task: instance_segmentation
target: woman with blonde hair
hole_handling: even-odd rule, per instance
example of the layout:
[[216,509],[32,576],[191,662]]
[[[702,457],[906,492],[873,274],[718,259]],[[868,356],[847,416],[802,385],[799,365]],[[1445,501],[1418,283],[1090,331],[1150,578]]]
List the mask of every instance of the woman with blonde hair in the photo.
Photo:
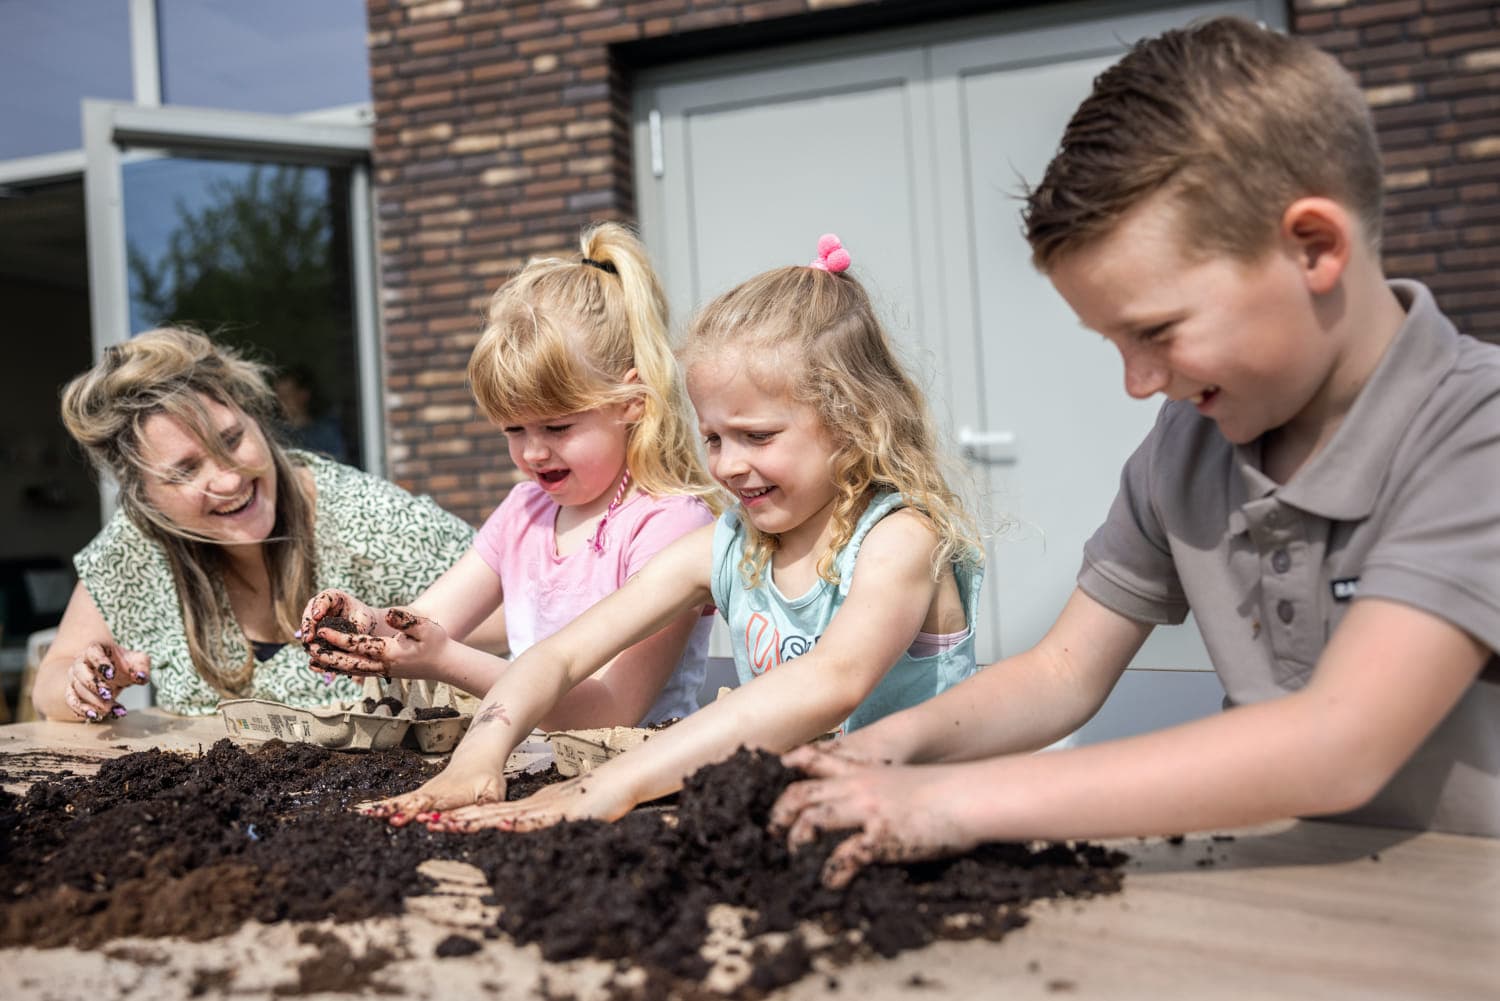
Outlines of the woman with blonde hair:
[[473,531],[459,519],[379,478],[307,453],[288,450],[276,439],[277,412],[268,369],[192,330],[162,327],[107,349],[98,363],[69,383],[62,395],[62,421],[98,470],[118,483],[119,508],[95,539],[75,557],[78,582],[32,690],[35,707],[46,719],[100,722],[126,714],[116,697],[128,686],[152,681],[158,705],[181,714],[207,714],[224,697],[258,697],[300,706],[356,697],[358,687],[344,678],[331,687],[308,668],[307,654],[293,639],[306,601],[322,587],[349,587],[396,604],[416,596],[466,549]]

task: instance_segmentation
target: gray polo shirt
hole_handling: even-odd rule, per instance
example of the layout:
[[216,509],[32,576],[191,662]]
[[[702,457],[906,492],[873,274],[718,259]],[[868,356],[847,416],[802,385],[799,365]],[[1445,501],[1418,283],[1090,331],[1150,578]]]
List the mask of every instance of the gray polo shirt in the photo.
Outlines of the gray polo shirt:
[[[1378,596],[1422,609],[1457,625],[1495,651],[1500,649],[1500,349],[1458,334],[1423,286],[1414,282],[1390,283],[1407,311],[1406,321],[1329,444],[1281,486],[1261,472],[1260,441],[1234,447],[1186,401],[1164,405],[1153,430],[1128,461],[1108,518],[1087,543],[1078,586],[1097,601],[1138,622],[1177,623],[1192,609],[1230,704],[1253,704],[1305,686],[1330,636],[1355,599]],[[1492,654],[1479,680],[1377,798],[1348,819],[1383,825],[1500,836],[1500,661]]]

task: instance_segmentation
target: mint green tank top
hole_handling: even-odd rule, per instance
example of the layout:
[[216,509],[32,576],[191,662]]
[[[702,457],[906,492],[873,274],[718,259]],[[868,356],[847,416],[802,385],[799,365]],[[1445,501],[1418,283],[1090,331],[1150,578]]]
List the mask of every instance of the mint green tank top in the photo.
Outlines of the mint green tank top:
[[[716,606],[728,625],[738,680],[742,684],[813,648],[845,600],[861,545],[872,527],[882,518],[906,504],[898,493],[877,494],[861,517],[850,540],[834,561],[841,582],[836,585],[820,579],[807,593],[790,599],[780,593],[767,572],[758,587],[748,587],[739,570],[746,540],[746,531],[734,510],[721,515],[715,527],[712,593]],[[930,656],[915,656],[906,651],[839,729],[846,733],[939,694],[976,670],[973,627],[984,572],[977,561],[955,562],[953,568],[969,629],[959,641]]]

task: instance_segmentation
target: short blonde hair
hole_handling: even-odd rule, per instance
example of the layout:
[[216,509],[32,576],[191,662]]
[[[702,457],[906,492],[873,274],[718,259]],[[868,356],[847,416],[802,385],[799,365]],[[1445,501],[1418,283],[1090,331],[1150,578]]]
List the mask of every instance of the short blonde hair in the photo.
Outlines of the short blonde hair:
[[[651,495],[687,494],[701,497],[716,511],[723,507],[720,493],[701,463],[678,368],[667,335],[667,300],[642,244],[628,229],[616,223],[601,223],[581,234],[581,259],[536,258],[492,296],[483,333],[470,358],[467,374],[477,403],[490,420],[501,427],[523,418],[574,413],[641,398],[644,414],[627,432],[627,467],[639,487]],[[626,382],[626,374],[634,368],[638,379]]]
[[276,516],[265,550],[277,627],[288,641],[299,624],[302,608],[315,591],[314,501],[275,434],[277,405],[266,367],[194,330],[169,326],[147,332],[107,349],[97,364],[68,383],[62,394],[61,418],[68,431],[84,449],[96,469],[118,482],[120,508],[137,528],[165,551],[181,606],[190,655],[199,674],[222,695],[244,694],[255,670],[254,652],[246,640],[243,661],[224,661],[224,638],[234,620],[221,581],[226,564],[220,544],[185,531],[158,512],[145,495],[148,478],[160,472],[146,464],[140,449],[144,425],[152,416],[167,415],[191,431],[220,464],[234,465],[234,459],[202,403],[207,399],[243,412],[264,437],[278,478]]
[[[760,274],[712,301],[697,316],[680,355],[686,368],[733,353],[758,384],[810,406],[829,435],[835,452],[829,474],[838,494],[833,513],[834,540],[817,565],[821,577],[837,583],[835,562],[875,491],[899,491],[909,506],[927,518],[940,538],[933,565],[935,577],[956,560],[978,562],[982,557],[977,531],[962,502],[944,478],[934,424],[923,393],[902,367],[862,285],[852,275],[793,265]],[[749,540],[741,570],[750,586],[758,585],[778,541],[760,532],[745,520]]]
[[1239,260],[1254,260],[1270,247],[1283,211],[1300,196],[1327,196],[1356,213],[1368,244],[1379,247],[1384,175],[1369,106],[1355,81],[1334,58],[1308,43],[1236,17],[1221,17],[1142,41],[1095,80],[1092,92],[1074,113],[1040,184],[1028,192],[1023,218],[1035,265],[1044,272],[1061,257],[1110,233],[1126,214],[1160,190],[1172,193],[1186,252],[1190,259],[1217,252]]

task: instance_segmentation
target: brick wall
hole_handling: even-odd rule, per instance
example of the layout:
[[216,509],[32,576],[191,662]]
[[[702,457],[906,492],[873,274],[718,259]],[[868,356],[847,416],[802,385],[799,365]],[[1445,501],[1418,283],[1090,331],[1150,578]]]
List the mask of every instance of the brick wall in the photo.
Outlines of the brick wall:
[[[998,4],[954,0],[368,0],[370,57],[377,120],[374,156],[386,353],[389,474],[408,488],[431,493],[443,506],[477,524],[516,479],[500,437],[473,407],[463,375],[491,291],[530,256],[571,251],[581,225],[632,216],[629,67],[635,63],[992,9]],[[1390,272],[1424,279],[1464,329],[1500,340],[1500,14],[1491,3],[1456,0],[1294,0],[1291,27],[1337,55],[1359,77],[1373,103],[1385,150],[1390,192],[1386,247]]]
[[389,475],[400,484],[432,494],[442,506],[477,524],[516,480],[501,437],[472,405],[464,374],[490,292],[530,256],[575,250],[578,230],[590,221],[630,218],[632,210],[628,81],[610,46],[643,39],[676,37],[852,4],[813,0],[638,0],[549,0],[540,3],[509,0],[369,0],[369,43],[377,124],[374,161],[379,228],[379,265],[386,347]]
[[1500,8],[1490,0],[1298,0],[1293,5],[1291,29],[1338,57],[1359,79],[1374,110],[1386,167],[1385,263],[1388,274],[1425,280],[1461,330],[1500,342]]

